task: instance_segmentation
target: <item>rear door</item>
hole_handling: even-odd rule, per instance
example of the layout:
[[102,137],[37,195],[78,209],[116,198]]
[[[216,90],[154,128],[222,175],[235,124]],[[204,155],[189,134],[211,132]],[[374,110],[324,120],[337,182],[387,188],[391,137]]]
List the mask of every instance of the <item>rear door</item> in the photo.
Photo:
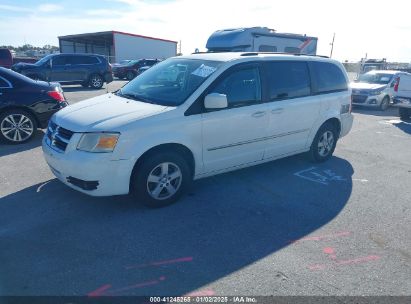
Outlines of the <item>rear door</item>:
[[272,61],[264,63],[264,69],[267,82],[268,97],[269,99],[267,112],[269,116],[268,138],[264,158],[266,159],[273,158],[303,150],[311,130],[320,113],[321,101],[315,96],[311,96],[311,86],[310,75],[308,64],[304,61]]
[[400,78],[398,87],[398,91],[396,94],[398,97],[411,98],[411,75],[409,74],[403,74],[399,75]]

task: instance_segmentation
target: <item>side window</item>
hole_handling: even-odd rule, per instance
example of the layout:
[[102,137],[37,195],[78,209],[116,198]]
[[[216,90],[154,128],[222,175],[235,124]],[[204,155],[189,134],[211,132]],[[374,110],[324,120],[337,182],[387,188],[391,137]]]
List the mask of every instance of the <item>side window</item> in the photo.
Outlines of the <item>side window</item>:
[[0,78],[0,89],[3,88],[10,88],[11,86],[11,84],[5,79],[1,77]]
[[313,72],[315,78],[317,83],[317,93],[325,93],[330,92],[343,91],[348,89],[347,81],[343,73],[339,67],[334,64],[325,62],[312,62]]
[[249,68],[245,69],[234,71],[222,79],[212,91],[218,93],[227,95],[228,107],[235,107],[242,106],[254,103],[261,101],[261,90],[260,77],[258,68]]
[[84,56],[84,63],[87,64],[97,64],[99,63],[99,59],[97,57],[91,56]]
[[53,66],[64,66],[66,64],[66,60],[67,56],[57,56],[53,58],[52,61]]
[[260,45],[259,47],[259,51],[262,52],[277,52],[277,48],[276,46],[266,45]]
[[68,58],[67,63],[70,64],[85,64],[84,56],[72,56]]
[[306,62],[298,61],[291,62],[289,61],[278,61],[276,62],[271,62],[267,63],[267,70],[269,93],[270,100],[277,100],[307,96],[311,94],[310,78],[308,68]]

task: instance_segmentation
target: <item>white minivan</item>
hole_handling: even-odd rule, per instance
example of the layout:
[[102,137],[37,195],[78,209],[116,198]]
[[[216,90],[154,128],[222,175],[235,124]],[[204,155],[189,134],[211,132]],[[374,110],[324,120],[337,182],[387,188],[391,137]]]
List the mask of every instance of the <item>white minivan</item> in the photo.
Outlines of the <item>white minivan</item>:
[[108,196],[132,193],[136,195],[138,200],[151,207],[161,207],[175,202],[187,188],[193,180],[266,162],[307,151],[312,161],[321,162],[331,158],[338,139],[350,131],[353,121],[351,110],[351,92],[343,65],[336,61],[323,57],[261,53],[232,53],[206,53],[170,58],[154,66],[115,92],[92,98],[69,106],[55,114],[51,119],[42,144],[45,158],[51,169],[58,179],[74,189],[93,196]]

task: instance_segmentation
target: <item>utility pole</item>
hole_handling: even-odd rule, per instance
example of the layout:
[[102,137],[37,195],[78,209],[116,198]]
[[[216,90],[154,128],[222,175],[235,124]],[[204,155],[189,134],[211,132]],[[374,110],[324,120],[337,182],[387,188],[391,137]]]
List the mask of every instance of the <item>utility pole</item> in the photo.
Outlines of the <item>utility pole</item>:
[[179,40],[179,49],[178,53],[181,54],[181,50],[182,48],[181,44],[181,40]]
[[330,58],[332,58],[334,44],[335,38],[335,34],[334,32],[332,42],[330,43],[331,47]]

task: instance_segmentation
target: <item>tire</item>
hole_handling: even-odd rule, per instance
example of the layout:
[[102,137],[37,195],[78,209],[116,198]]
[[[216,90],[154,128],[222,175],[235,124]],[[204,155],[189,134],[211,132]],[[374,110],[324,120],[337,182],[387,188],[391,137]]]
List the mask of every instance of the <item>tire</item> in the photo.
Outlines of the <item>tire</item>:
[[326,122],[321,126],[316,135],[311,145],[310,150],[307,154],[312,162],[323,162],[331,158],[333,153],[335,149],[338,138],[337,131],[334,125],[330,122]]
[[131,72],[133,71],[128,71],[126,75],[126,79],[130,81],[135,78],[135,73]]
[[410,109],[406,108],[399,108],[399,116],[401,120],[409,120],[411,117],[411,107]]
[[101,75],[97,74],[92,74],[90,77],[89,81],[89,85],[94,89],[101,89],[103,87],[104,81],[103,77]]
[[131,180],[131,189],[132,193],[141,203],[150,208],[158,208],[167,206],[177,201],[190,185],[192,181],[191,169],[187,161],[179,154],[171,152],[159,152],[143,159],[139,166],[134,168]]
[[4,141],[10,144],[20,144],[28,141],[33,138],[37,129],[37,122],[33,115],[23,110],[17,109],[12,109],[4,112],[0,114],[0,140]]
[[390,100],[389,96],[385,96],[381,102],[379,109],[382,111],[385,111],[389,106]]

